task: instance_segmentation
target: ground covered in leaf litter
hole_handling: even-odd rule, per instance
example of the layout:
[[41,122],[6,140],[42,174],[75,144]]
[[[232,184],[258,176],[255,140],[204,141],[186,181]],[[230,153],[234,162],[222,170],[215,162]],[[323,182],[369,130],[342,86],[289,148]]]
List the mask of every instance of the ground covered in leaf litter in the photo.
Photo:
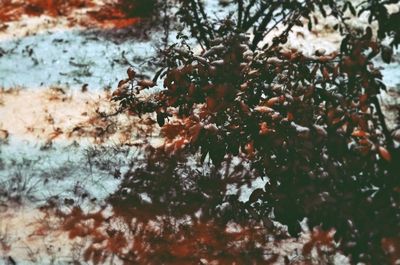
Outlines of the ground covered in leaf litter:
[[[119,187],[118,176],[128,170],[131,158],[139,154],[137,150],[145,138],[155,145],[160,143],[158,130],[153,126],[154,122],[149,116],[143,120],[124,115],[106,117],[103,113],[113,113],[116,107],[110,101],[111,91],[125,75],[127,67],[134,66],[151,75],[154,67],[142,63],[154,55],[153,45],[157,38],[133,39],[128,37],[136,30],[119,29],[110,31],[107,27],[88,30],[85,15],[82,9],[55,18],[50,10],[34,8],[35,16],[26,16],[27,11],[22,6],[9,10],[0,30],[0,123],[0,259],[3,263],[29,264],[70,264],[81,261],[86,241],[81,238],[69,239],[67,233],[60,230],[58,218],[40,211],[40,206],[50,199],[63,200],[67,206],[72,200],[84,203],[83,207],[94,211],[100,202]],[[332,41],[330,34],[319,36],[299,28],[297,33],[292,35],[289,44],[310,53],[322,46],[329,51],[335,49],[338,42]],[[389,92],[392,97],[384,96],[383,100],[388,102],[387,106],[398,104],[397,89],[400,79],[396,71],[398,62],[387,67],[385,78],[392,88]],[[294,258],[309,235],[305,234],[298,240],[286,240],[273,247]],[[251,191],[243,188],[241,199],[246,201]],[[395,127],[395,117],[390,117],[390,107],[388,107],[388,119]],[[346,258],[337,256],[337,264],[345,264]],[[258,182],[251,189],[263,186],[264,182]],[[91,1],[85,8],[94,8]],[[115,26],[121,26],[115,20],[111,19]],[[321,36],[327,41],[320,41]]]

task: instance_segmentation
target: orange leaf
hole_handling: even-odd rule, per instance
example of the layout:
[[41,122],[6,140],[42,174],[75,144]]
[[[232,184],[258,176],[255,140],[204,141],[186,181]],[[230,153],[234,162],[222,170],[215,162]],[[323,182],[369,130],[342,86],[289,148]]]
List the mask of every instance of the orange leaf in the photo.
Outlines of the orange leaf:
[[254,110],[259,112],[264,113],[274,112],[275,111],[271,108],[264,106],[256,106],[254,109]]
[[262,122],[260,125],[260,127],[259,134],[262,135],[266,135],[269,131],[268,127],[266,122]]
[[254,155],[254,144],[252,140],[251,142],[247,143],[245,147],[245,150],[247,154],[251,157],[255,156]]
[[365,131],[359,130],[354,130],[354,133],[353,131],[352,136],[359,137],[364,137],[368,135]]
[[155,84],[152,80],[148,80],[144,79],[144,80],[137,81],[139,82],[137,84],[142,87],[148,88],[149,87],[154,87],[155,85]]
[[391,155],[387,149],[381,146],[379,146],[378,150],[380,155],[383,159],[387,161],[391,161],[392,157],[391,159]]
[[274,105],[280,101],[280,98],[278,97],[272,97],[274,98],[270,98],[267,102],[267,106],[270,107],[274,106]]
[[289,121],[293,121],[294,117],[294,116],[292,112],[288,112],[287,115],[288,122]]

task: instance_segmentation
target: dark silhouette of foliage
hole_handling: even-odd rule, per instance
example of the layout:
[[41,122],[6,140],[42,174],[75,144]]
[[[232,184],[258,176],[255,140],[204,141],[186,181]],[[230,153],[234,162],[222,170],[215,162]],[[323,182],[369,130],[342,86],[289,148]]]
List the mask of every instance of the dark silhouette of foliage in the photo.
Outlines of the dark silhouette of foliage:
[[123,10],[129,14],[129,16],[134,17],[146,17],[150,16],[154,12],[159,1],[155,0],[146,0],[148,1],[142,0],[132,0],[128,1],[124,0],[121,0],[117,3],[121,6],[121,10]]
[[[250,182],[250,173],[242,165],[245,161],[225,161],[224,170],[211,166],[191,165],[184,152],[171,156],[160,149],[147,147],[143,158],[139,157],[132,161],[132,168],[123,177],[120,188],[107,199],[107,205],[92,213],[86,213],[78,206],[72,207],[70,211],[65,212],[57,210],[57,215],[62,219],[61,228],[68,232],[70,238],[85,237],[92,239],[86,248],[83,259],[98,264],[102,264],[116,256],[126,264],[195,264],[213,262],[220,264],[271,264],[281,258],[279,251],[270,247],[271,237],[276,236],[275,245],[288,237],[281,231],[263,226],[266,221],[257,220],[256,216],[248,205],[239,201],[237,195],[225,195],[229,185],[239,185]],[[111,212],[106,209],[111,207]]]

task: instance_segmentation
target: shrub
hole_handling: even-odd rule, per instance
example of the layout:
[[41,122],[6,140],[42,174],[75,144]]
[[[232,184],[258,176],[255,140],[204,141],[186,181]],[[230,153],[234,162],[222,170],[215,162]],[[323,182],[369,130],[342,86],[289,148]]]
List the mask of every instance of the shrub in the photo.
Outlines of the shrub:
[[[304,246],[304,254],[310,253],[310,248],[323,245],[331,246],[333,238],[354,263],[361,261],[373,264],[382,264],[390,262],[384,252],[389,252],[393,265],[400,250],[396,246],[400,235],[399,188],[398,168],[399,153],[384,122],[377,96],[385,86],[380,72],[371,62],[380,52],[384,61],[390,62],[392,48],[399,43],[399,30],[394,26],[400,13],[390,14],[385,6],[399,1],[364,1],[356,7],[350,2],[308,0],[303,2],[242,0],[231,1],[237,8],[233,14],[218,23],[211,23],[200,0],[180,1],[179,16],[204,50],[197,55],[181,33],[181,41],[165,50],[165,68],[161,69],[152,80],[140,80],[133,69],[128,69],[128,78],[121,81],[113,99],[120,102],[121,110],[127,109],[133,114],[155,113],[163,135],[166,140],[146,166],[153,167],[152,161],[159,163],[155,174],[139,170],[124,180],[122,187],[129,187],[127,194],[117,193],[110,198],[124,201],[123,211],[127,209],[138,215],[134,207],[138,192],[149,192],[152,202],[164,193],[159,215],[184,214],[187,209],[201,208],[203,202],[210,206],[208,210],[217,219],[221,218],[213,209],[216,204],[208,203],[216,199],[219,203],[225,188],[215,183],[224,180],[223,176],[215,175],[211,179],[191,172],[189,180],[193,181],[190,192],[180,187],[186,181],[178,177],[176,157],[189,152],[196,155],[203,164],[209,156],[217,171],[233,157],[250,160],[250,179],[260,176],[267,176],[269,180],[265,187],[255,190],[246,204],[236,204],[237,198],[226,203],[241,206],[234,211],[251,213],[247,220],[259,220],[266,229],[271,226],[270,216],[288,227],[291,235],[296,236],[300,233],[300,221],[305,217],[311,227],[316,227],[310,242]],[[313,55],[307,55],[297,50],[285,48],[288,36],[295,25],[307,25],[312,30],[314,13],[337,18],[338,24],[334,27],[343,37],[339,51],[327,54],[320,49]],[[348,26],[346,11],[356,16],[369,11],[369,22],[378,21],[377,36],[369,24],[362,32],[355,32]],[[147,98],[140,92],[155,86],[158,79],[162,80],[164,88]],[[278,26],[283,27],[270,43],[261,47],[260,42]],[[218,187],[219,191],[207,197],[200,191],[202,186]],[[391,47],[384,46],[381,42],[384,37],[391,37]],[[152,181],[162,175],[163,184],[155,186]],[[251,30],[253,34],[251,38],[245,33]]]

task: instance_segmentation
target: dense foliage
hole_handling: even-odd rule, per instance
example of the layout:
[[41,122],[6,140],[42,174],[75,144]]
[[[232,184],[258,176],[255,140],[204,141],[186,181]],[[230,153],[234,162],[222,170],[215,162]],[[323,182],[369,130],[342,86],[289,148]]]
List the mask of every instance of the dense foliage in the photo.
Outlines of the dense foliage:
[[[155,113],[166,143],[150,153],[145,168],[134,170],[125,176],[120,191],[109,198],[115,210],[123,217],[127,208],[132,214],[125,222],[130,223],[133,218],[155,220],[158,216],[191,217],[197,219],[196,213],[201,209],[200,220],[210,219],[224,225],[231,221],[239,223],[246,227],[256,222],[270,234],[277,222],[287,225],[291,236],[298,236],[301,230],[299,222],[306,217],[310,227],[315,228],[310,241],[303,249],[305,255],[310,253],[312,247],[323,245],[333,247],[333,241],[340,243],[339,248],[355,263],[361,261],[371,264],[394,264],[399,257],[400,223],[400,186],[398,172],[399,151],[386,126],[377,96],[385,88],[380,71],[371,62],[380,53],[385,62],[391,63],[392,48],[400,42],[400,31],[396,26],[400,13],[389,13],[388,6],[399,1],[362,1],[357,6],[348,1],[313,0],[297,1],[277,1],[237,0],[226,3],[233,11],[229,16],[213,24],[200,0],[180,1],[178,16],[202,48],[201,53],[195,53],[184,34],[180,34],[180,41],[165,50],[164,66],[151,81],[140,79],[133,69],[128,69],[128,78],[121,81],[112,98],[120,102],[121,110],[127,110],[134,115]],[[334,27],[342,37],[340,50],[329,54],[320,48],[311,56],[285,46],[294,26],[314,27],[318,22],[317,16],[336,18],[337,23]],[[177,255],[166,255],[173,232],[152,242],[159,247],[159,240],[164,240],[163,255],[139,261],[152,264],[184,258],[195,264],[206,252],[189,250],[183,238]],[[225,196],[227,184],[240,185],[258,177],[269,177],[265,187],[255,190],[247,203],[238,202],[238,196]],[[199,173],[190,162],[189,156],[196,158],[207,169],[207,157],[212,161],[211,176]],[[368,13],[368,23],[362,31],[353,30],[347,21]],[[148,194],[154,212],[143,214],[143,201],[136,195],[144,192]],[[235,168],[235,178],[229,178],[228,170],[234,157],[249,163]],[[148,97],[142,91],[155,86],[160,79],[164,88]],[[222,245],[205,241],[206,249],[217,249]],[[220,211],[218,206],[228,204],[231,212]],[[390,38],[390,47],[382,44],[383,38]],[[255,246],[246,245],[246,253]],[[245,258],[242,264],[251,264]],[[182,173],[182,167],[190,172]]]

